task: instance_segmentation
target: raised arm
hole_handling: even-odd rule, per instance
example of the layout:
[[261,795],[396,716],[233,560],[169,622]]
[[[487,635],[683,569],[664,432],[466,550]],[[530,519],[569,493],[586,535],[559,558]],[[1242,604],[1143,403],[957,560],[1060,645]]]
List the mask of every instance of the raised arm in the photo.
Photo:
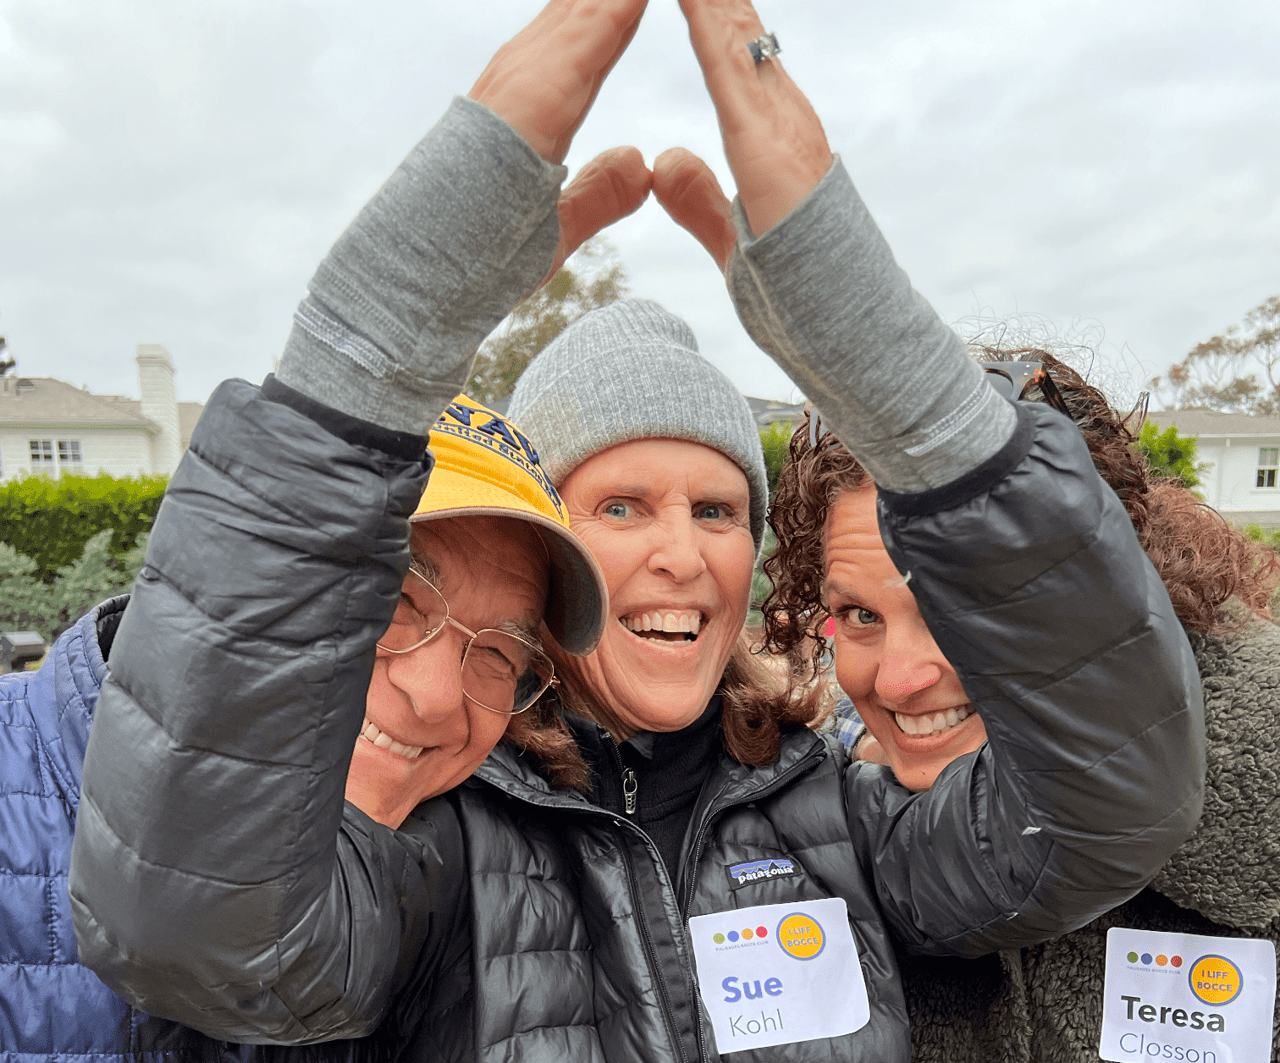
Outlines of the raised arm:
[[173,1018],[217,1036],[254,1042],[302,1042],[363,1035],[378,1025],[408,973],[466,940],[456,931],[466,898],[460,838],[446,802],[437,802],[396,833],[343,806],[343,783],[364,708],[377,638],[387,629],[408,562],[408,523],[427,479],[426,431],[463,382],[480,339],[581,238],[642,202],[650,177],[633,150],[605,155],[562,197],[560,157],[643,10],[643,0],[611,0],[591,6],[557,0],[495,57],[469,99],[459,99],[339,239],[309,285],[277,376],[260,389],[233,380],[211,399],[156,520],[144,569],[115,641],[87,755],[70,885],[80,958],[118,992],[151,1014]]
[[1097,477],[1076,427],[1047,406],[1008,403],[988,387],[960,341],[910,285],[837,159],[832,163],[821,126],[777,57],[756,63],[746,45],[765,31],[747,0],[681,0],[716,111],[739,197],[731,207],[700,160],[676,149],[655,162],[654,192],[669,212],[703,243],[722,267],[745,327],[820,408],[825,422],[877,481],[881,537],[937,642],[987,724],[989,747],[956,763],[926,795],[911,795],[878,766],[858,765],[848,775],[851,826],[900,942],[911,948],[968,954],[1029,942],[1082,924],[1140,889],[1194,826],[1200,807],[1204,759],[1199,680],[1185,635],[1116,495]]
[[965,357],[963,345],[909,282],[827,143],[820,121],[778,57],[756,63],[747,45],[766,31],[748,0],[682,0],[693,46],[715,106],[738,195],[732,209],[705,164],[682,148],[666,152],[654,162],[654,192],[668,212],[703,243],[724,271],[744,327],[821,410],[826,424],[855,452],[879,485],[893,490],[919,491],[951,482],[995,454],[1013,433],[1013,411],[984,384],[981,371]]

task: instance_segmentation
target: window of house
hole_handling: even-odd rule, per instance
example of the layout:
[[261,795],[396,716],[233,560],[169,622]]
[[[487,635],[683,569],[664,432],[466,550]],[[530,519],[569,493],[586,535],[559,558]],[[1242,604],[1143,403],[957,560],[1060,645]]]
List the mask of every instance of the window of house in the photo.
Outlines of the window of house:
[[81,444],[79,440],[29,440],[31,468],[32,474],[52,476],[63,470],[78,473],[83,471]]
[[1280,447],[1264,447],[1259,449],[1259,455],[1256,482],[1256,486],[1260,488],[1273,488],[1277,486],[1277,470],[1280,465]]
[[53,443],[49,440],[30,440],[30,446],[32,473],[48,475],[54,472],[54,460]]

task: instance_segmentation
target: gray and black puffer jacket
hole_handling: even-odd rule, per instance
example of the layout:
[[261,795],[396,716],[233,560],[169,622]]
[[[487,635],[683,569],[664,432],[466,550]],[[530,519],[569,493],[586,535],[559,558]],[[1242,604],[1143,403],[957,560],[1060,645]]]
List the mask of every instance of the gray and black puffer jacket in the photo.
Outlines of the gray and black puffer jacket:
[[[563,1061],[717,1060],[720,1053],[698,995],[687,927],[689,917],[760,904],[843,897],[870,997],[871,1021],[855,1034],[741,1053],[747,1061],[908,1061],[908,1028],[895,951],[972,956],[1045,939],[1085,923],[1139,891],[1192,829],[1200,810],[1203,767],[1201,693],[1188,643],[1115,495],[1097,478],[1075,427],[1047,407],[1019,408],[1019,427],[1005,449],[962,481],[930,494],[882,497],[882,532],[939,644],[987,721],[989,745],[951,766],[930,792],[913,796],[880,767],[848,763],[839,748],[809,731],[788,733],[776,763],[754,769],[722,757],[706,777],[678,865],[669,875],[651,841],[629,821],[545,782],[531,757],[501,745],[465,786],[423,804],[394,832],[343,806],[344,773],[362,717],[376,640],[388,623],[407,564],[408,520],[425,481],[426,462],[290,401],[288,393],[232,381],[215,392],[163,504],[115,650],[90,743],[70,887],[81,958],[135,1005],[223,1037],[256,1042],[311,1042],[377,1031],[409,1060]],[[798,872],[737,888],[731,864],[786,855]]]

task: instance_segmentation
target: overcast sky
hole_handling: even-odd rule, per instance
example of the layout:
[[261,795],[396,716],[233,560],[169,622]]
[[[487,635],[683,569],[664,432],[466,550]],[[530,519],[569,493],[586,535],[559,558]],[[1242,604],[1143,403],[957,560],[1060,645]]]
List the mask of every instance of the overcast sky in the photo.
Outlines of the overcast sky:
[[[766,0],[760,14],[779,37],[788,70],[809,97],[912,281],[948,321],[1027,314],[1097,353],[1106,384],[1129,391],[1280,288],[1280,5],[1273,0],[1108,0]],[[162,342],[175,358],[179,398],[200,401],[226,375],[260,380],[281,349],[306,281],[330,242],[457,92],[467,91],[494,48],[532,16],[537,4],[512,0],[294,0],[0,0],[0,328],[23,375],[58,377],[96,391],[136,395],[135,345]],[[729,187],[714,120],[675,0],[652,0],[636,40],[611,77],[567,160],[571,170],[610,144],[635,143],[649,158],[677,143],[706,156]],[[652,202],[610,232],[636,294],[655,298],[691,321],[706,354],[749,395],[794,398],[790,382],[741,333],[711,259]]]

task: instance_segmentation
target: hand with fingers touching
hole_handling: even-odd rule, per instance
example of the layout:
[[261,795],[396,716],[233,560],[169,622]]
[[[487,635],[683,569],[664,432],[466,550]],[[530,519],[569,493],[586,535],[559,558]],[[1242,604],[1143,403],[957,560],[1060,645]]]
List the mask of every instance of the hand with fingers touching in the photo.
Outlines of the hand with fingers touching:
[[[775,51],[776,38],[767,31],[749,0],[681,0],[693,47],[718,116],[726,155],[737,185],[738,196],[752,230],[761,235],[792,212],[817,185],[831,167],[832,155],[821,123],[807,98],[790,78]],[[761,47],[762,37],[771,42]]]
[[605,228],[638,209],[648,196],[654,179],[639,151],[633,147],[617,147],[604,151],[585,165],[574,179],[561,193],[557,205],[560,233],[559,242],[550,268],[542,283],[553,277],[577,248]]
[[726,270],[737,239],[731,205],[707,163],[685,148],[671,148],[659,155],[655,161],[652,177],[653,194],[672,218],[695,237],[711,255],[722,272]]
[[[578,0],[552,0],[527,27],[498,49],[468,95],[504,120],[547,162],[562,163],[607,74],[633,38],[647,0],[613,0],[604,4],[586,4]],[[557,206],[561,234],[545,284],[584,241],[640,207],[649,193],[652,176],[635,148],[613,148],[592,159],[561,193]]]

